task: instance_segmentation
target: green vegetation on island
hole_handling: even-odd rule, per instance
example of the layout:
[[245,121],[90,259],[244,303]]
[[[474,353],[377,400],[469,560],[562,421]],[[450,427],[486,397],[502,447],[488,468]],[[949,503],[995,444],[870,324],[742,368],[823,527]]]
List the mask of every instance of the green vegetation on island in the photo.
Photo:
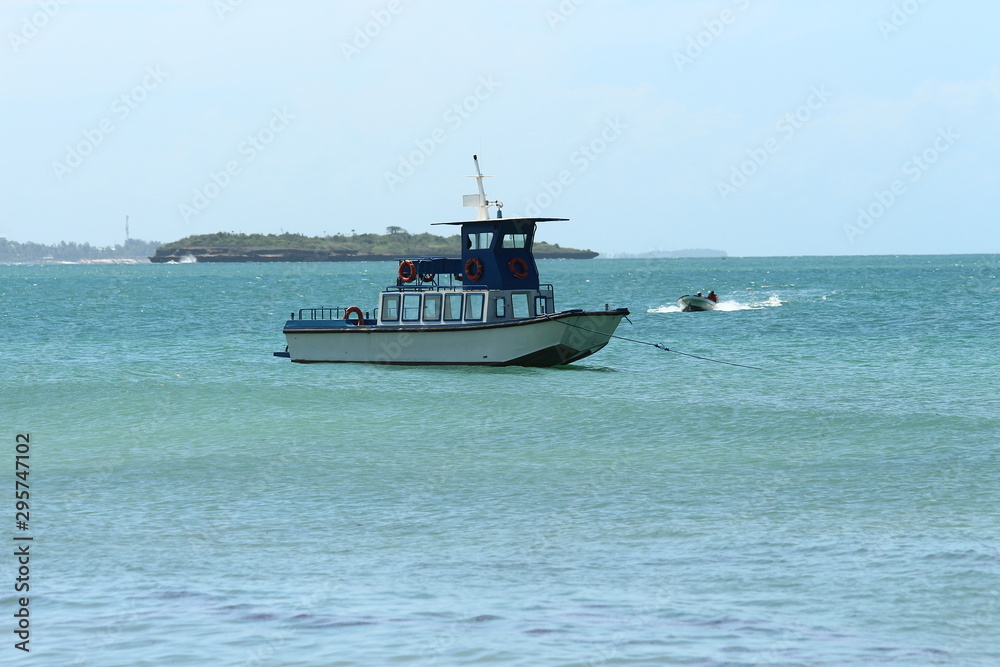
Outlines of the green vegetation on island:
[[[291,233],[275,234],[240,234],[223,232],[191,236],[162,245],[150,259],[154,262],[180,261],[184,256],[191,256],[200,261],[228,262],[249,261],[352,261],[393,259],[401,257],[440,256],[457,257],[461,255],[460,235],[444,237],[428,233],[412,234],[399,227],[388,227],[385,234],[363,234],[314,237]],[[596,252],[561,247],[557,244],[535,241],[534,256],[541,258],[574,258],[589,259],[597,256]]]

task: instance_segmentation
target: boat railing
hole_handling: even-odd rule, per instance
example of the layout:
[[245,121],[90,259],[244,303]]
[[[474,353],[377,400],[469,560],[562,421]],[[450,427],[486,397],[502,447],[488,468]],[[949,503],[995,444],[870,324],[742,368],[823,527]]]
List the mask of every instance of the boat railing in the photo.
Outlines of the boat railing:
[[[400,284],[387,286],[384,291],[389,292],[409,292],[414,291],[418,292],[427,291],[443,292],[452,291],[488,291],[495,289],[486,284],[466,285],[437,285],[430,283],[422,283],[420,284]],[[555,292],[552,284],[540,284],[536,290],[543,295],[550,296]]]
[[346,309],[339,307],[324,307],[320,308],[299,308],[297,319],[301,320],[305,319],[314,320],[326,320],[341,319]]
[[[335,320],[344,319],[348,308],[344,307],[317,307],[315,308],[300,308],[298,311],[298,316],[292,311],[290,319],[309,320]],[[364,311],[364,320],[374,319],[375,311]]]
[[462,284],[452,285],[438,285],[431,283],[423,283],[419,284],[399,284],[387,286],[384,291],[389,292],[410,292],[414,291],[418,292],[427,291],[443,292],[452,291],[467,291],[480,290],[487,291],[491,288],[487,285],[475,285],[463,286]]

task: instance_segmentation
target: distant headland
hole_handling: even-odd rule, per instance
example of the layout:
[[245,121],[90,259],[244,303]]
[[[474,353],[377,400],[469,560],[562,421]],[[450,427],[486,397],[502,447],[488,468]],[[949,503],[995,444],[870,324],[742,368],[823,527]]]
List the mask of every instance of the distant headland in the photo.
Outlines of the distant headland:
[[[191,236],[160,246],[149,260],[155,263],[180,262],[309,262],[388,261],[407,256],[443,257],[460,255],[460,235],[444,237],[427,233],[411,234],[400,227],[388,227],[385,234],[362,234],[313,237],[289,233],[274,235],[221,233]],[[598,256],[597,252],[562,247],[544,242],[535,242],[533,250],[536,258],[590,259]]]
[[0,263],[11,264],[20,263],[132,263],[145,262],[149,254],[154,252],[161,244],[157,241],[146,241],[135,239],[128,239],[124,243],[107,246],[92,246],[88,243],[62,242],[55,244],[43,244],[31,242],[16,242],[0,237]]
[[658,250],[635,254],[625,253],[601,253],[600,257],[606,259],[649,259],[672,258],[724,258],[728,256],[725,251],[710,249],[683,249],[685,250],[668,251]]

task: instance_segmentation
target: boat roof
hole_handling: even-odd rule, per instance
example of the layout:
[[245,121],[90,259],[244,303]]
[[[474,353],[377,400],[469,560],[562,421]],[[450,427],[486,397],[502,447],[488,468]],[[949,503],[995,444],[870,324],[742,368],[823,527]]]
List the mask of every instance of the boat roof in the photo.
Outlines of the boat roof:
[[509,222],[530,223],[558,221],[567,221],[570,219],[560,218],[526,217],[517,217],[511,218],[506,217],[502,218],[495,218],[484,220],[472,220],[449,222],[430,223],[433,225],[462,225],[488,222],[499,223]]

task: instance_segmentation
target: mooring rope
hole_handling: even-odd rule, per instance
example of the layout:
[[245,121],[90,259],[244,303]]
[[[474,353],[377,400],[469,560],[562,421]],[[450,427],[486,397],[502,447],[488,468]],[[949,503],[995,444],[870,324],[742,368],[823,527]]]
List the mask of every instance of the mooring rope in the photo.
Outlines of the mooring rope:
[[[602,332],[566,322],[561,319],[555,321],[561,322],[567,326],[578,328],[590,332],[605,335],[609,335],[609,337],[654,347],[661,350],[701,360],[755,370],[763,370],[763,368],[735,363],[701,356],[672,349],[657,343],[634,339],[612,334],[605,334]],[[635,328],[637,332],[641,334],[635,324],[625,315],[625,319]]]

